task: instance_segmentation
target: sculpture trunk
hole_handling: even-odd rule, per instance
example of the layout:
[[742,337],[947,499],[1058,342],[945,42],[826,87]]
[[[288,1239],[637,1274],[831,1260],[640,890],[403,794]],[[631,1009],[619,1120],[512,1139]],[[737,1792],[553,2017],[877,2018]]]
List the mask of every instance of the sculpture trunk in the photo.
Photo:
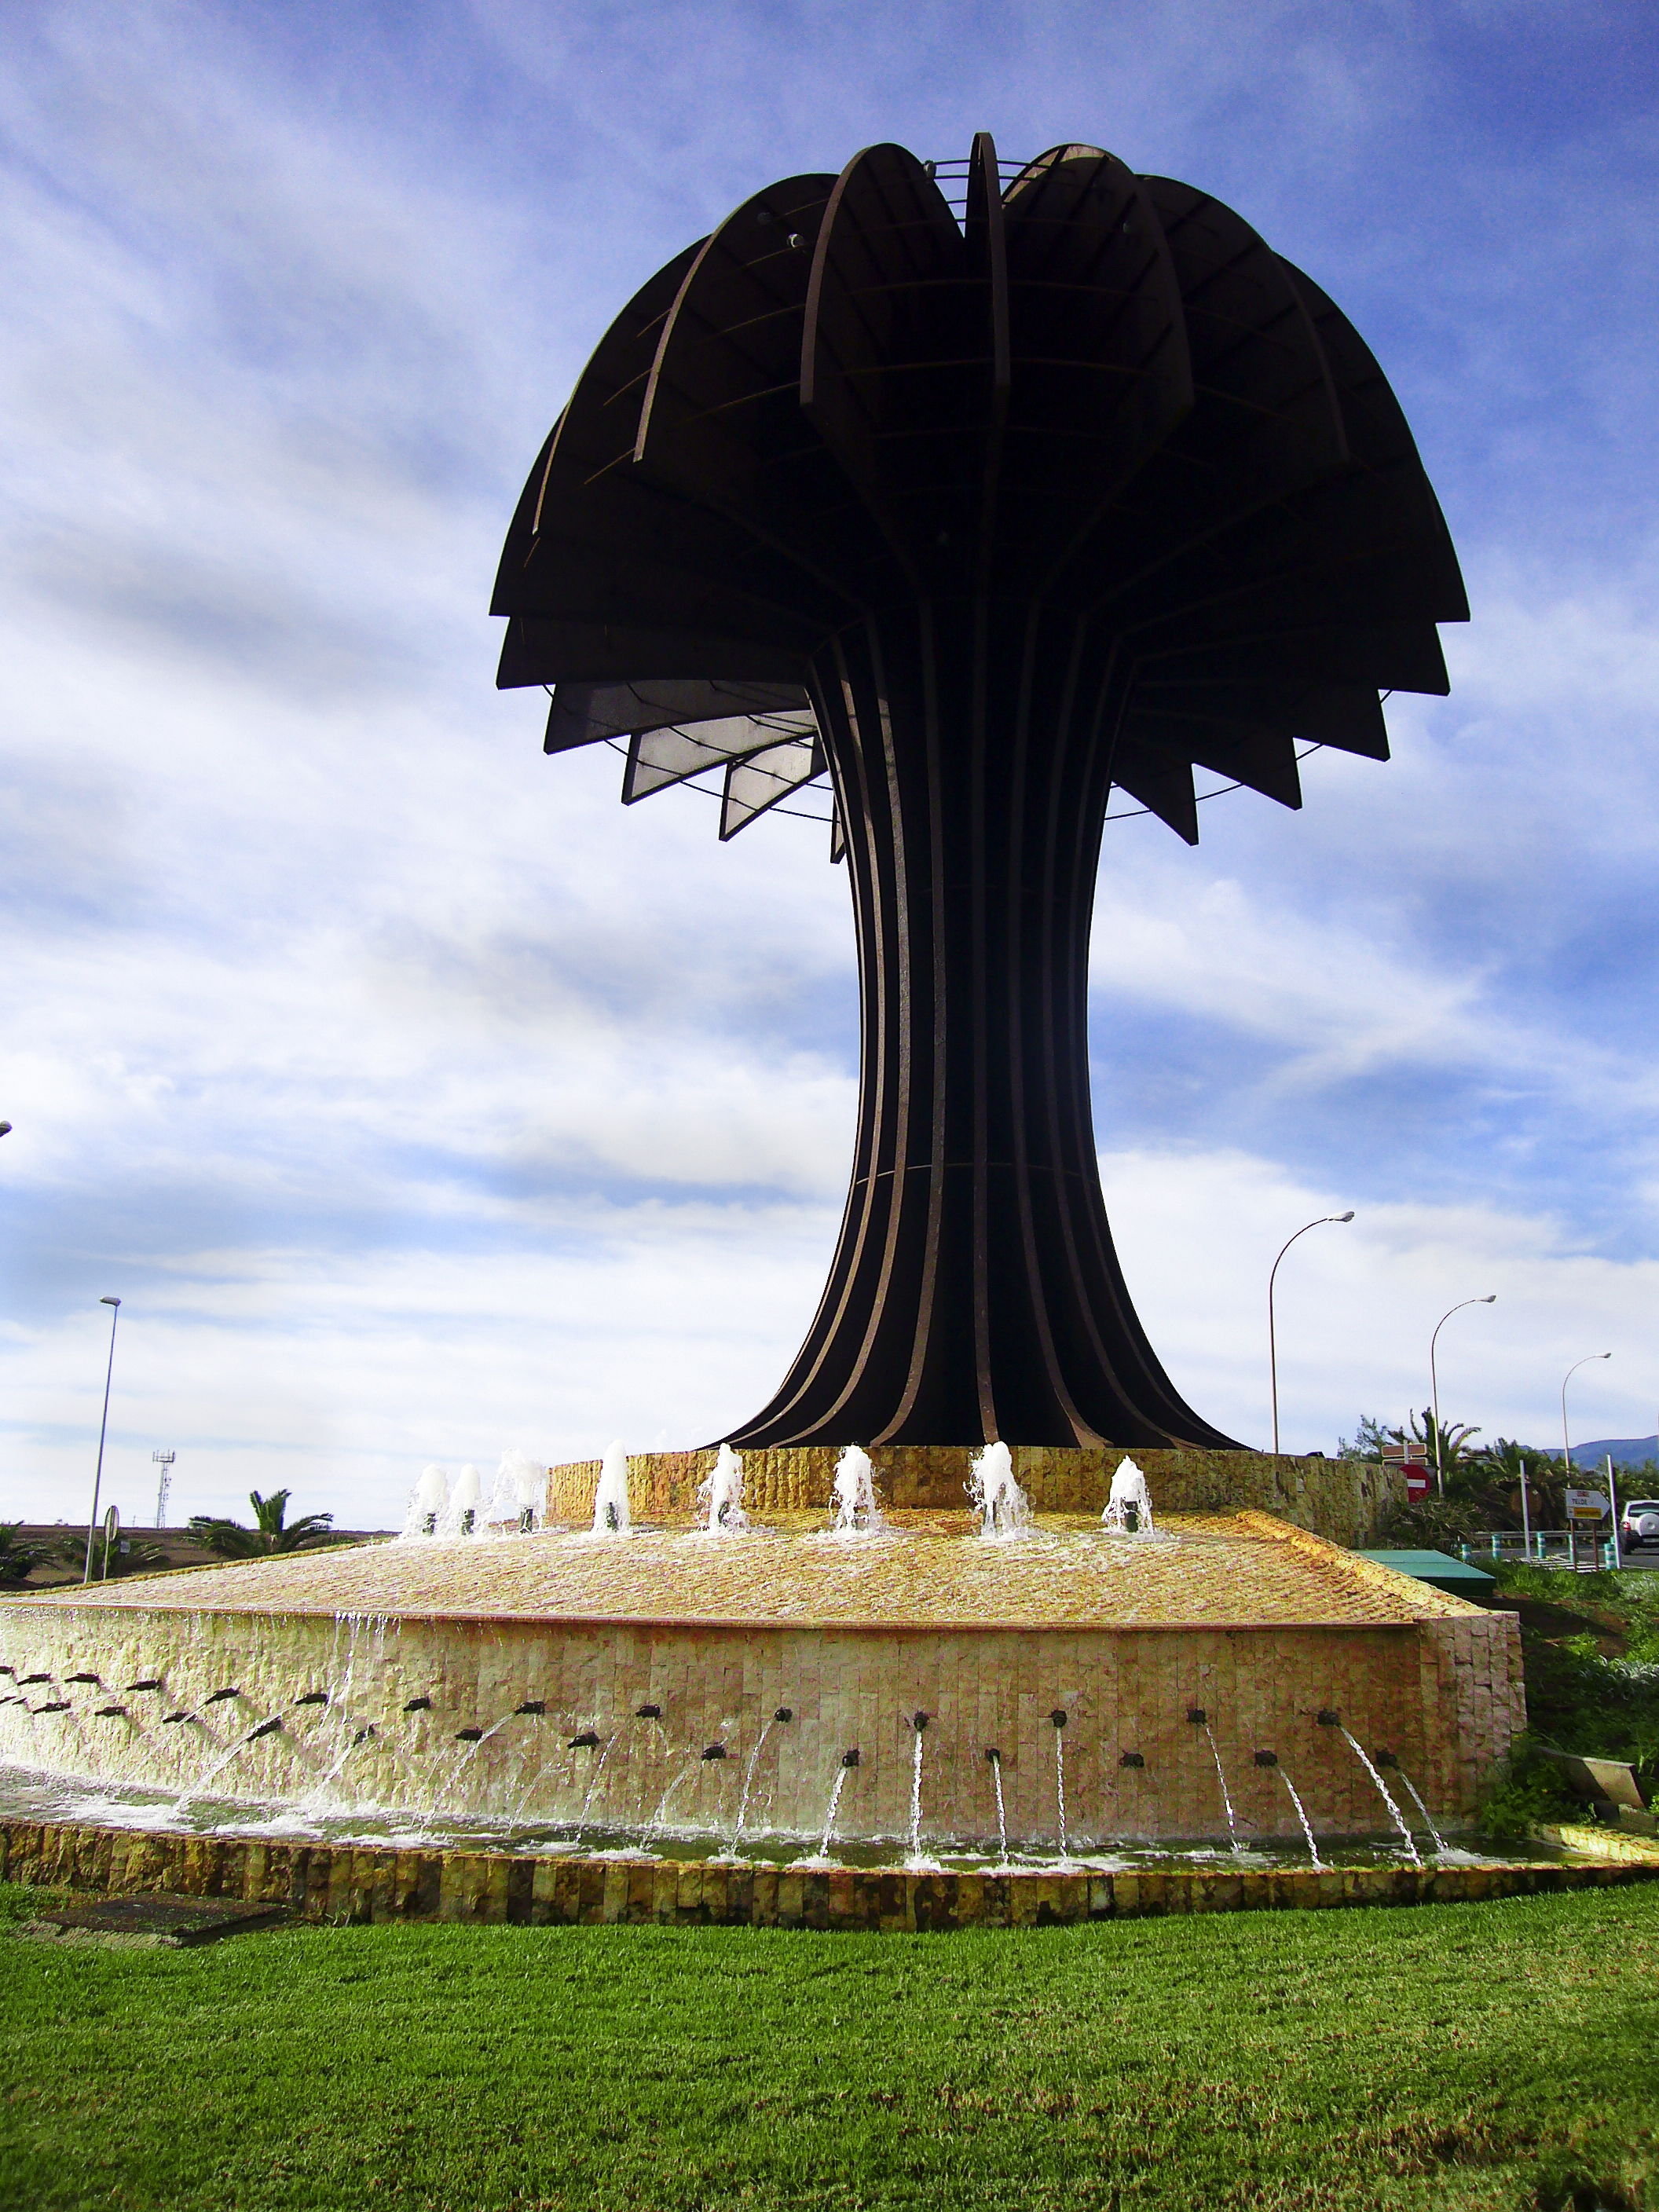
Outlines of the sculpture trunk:
[[842,1442],[1227,1443],[1184,1405],[1164,1374],[1136,1319],[1115,1255],[1097,1176],[1087,1055],[1087,958],[1099,836],[1128,677],[1115,652],[1082,623],[1004,603],[934,602],[852,626],[813,659],[811,684],[848,834],[861,992],[861,1085],[853,1181],[830,1279],[806,1342],[774,1402],[732,1440],[750,1444]]

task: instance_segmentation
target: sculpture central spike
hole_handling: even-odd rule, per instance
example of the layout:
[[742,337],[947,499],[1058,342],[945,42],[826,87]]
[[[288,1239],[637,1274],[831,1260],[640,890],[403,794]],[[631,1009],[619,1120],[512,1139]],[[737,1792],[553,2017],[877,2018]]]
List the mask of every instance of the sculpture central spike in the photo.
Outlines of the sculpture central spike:
[[1217,201],[1081,145],[1056,148],[1001,186],[994,146],[977,137],[960,224],[925,166],[898,146],[870,148],[842,173],[769,185],[649,282],[603,339],[530,477],[505,548],[494,611],[510,618],[500,682],[556,685],[547,750],[627,737],[629,801],[716,763],[725,773],[724,836],[827,775],[852,884],[861,988],[861,1093],[852,1188],[828,1287],[807,1340],[777,1396],[732,1442],[1226,1443],[1176,1395],[1137,1322],[1114,1253],[1098,1182],[1088,1079],[1085,969],[1100,828],[1114,784],[1195,842],[1195,763],[1296,806],[1297,739],[1387,758],[1378,689],[1446,690],[1435,623],[1468,614],[1451,544],[1396,402],[1364,343],[1323,293]]

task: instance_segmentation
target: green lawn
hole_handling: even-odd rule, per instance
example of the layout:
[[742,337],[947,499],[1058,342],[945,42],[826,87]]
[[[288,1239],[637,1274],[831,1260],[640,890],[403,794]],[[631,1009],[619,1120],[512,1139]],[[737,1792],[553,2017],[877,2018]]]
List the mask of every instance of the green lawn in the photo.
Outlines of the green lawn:
[[[244,2212],[292,2208],[836,2207],[1047,2208],[1659,2208],[1659,1886],[1472,1905],[1152,1920],[1073,1929],[901,1936],[728,1930],[424,1926],[285,1929],[186,1952],[51,1946],[0,1930],[0,2205],[13,2212],[88,2206]],[[9,1891],[0,1910],[27,1912],[28,1892]]]

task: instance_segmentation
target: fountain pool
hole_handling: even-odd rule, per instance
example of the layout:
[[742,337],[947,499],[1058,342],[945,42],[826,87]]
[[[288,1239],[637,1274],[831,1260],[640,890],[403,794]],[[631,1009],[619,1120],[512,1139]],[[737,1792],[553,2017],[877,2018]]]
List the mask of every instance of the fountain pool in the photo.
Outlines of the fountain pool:
[[1258,1510],[1159,1512],[1159,1541],[1114,1532],[1093,1512],[1034,1512],[989,1544],[966,1495],[928,1510],[884,1504],[856,1544],[836,1535],[826,1468],[822,1508],[768,1510],[764,1528],[727,1515],[719,1542],[684,1518],[652,1521],[647,1494],[594,1532],[599,1469],[568,1524],[487,1538],[438,1535],[25,1596],[0,1604],[0,1760],[32,1784],[143,1802],[143,1823],[188,1829],[204,1803],[398,1834],[476,1832],[567,1848],[571,1839],[800,1856],[832,1850],[929,1865],[951,1854],[1075,1862],[1127,1849],[1308,1852],[1310,1838],[1401,1850],[1399,1810],[1378,1773],[1408,1773],[1424,1823],[1455,1838],[1523,1718],[1516,1624],[1366,1563],[1310,1531]]

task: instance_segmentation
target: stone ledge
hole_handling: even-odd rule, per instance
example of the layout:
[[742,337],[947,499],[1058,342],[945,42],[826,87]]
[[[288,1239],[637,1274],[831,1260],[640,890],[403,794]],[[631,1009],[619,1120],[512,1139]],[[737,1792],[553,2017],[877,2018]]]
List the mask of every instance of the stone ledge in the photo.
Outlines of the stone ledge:
[[1024,1928],[1224,1911],[1308,1909],[1460,1902],[1626,1885],[1659,1877],[1659,1856],[1413,1869],[1139,1870],[1132,1873],[930,1874],[879,1869],[803,1869],[643,1859],[538,1858],[499,1853],[403,1850],[392,1846],[276,1844],[254,1840],[17,1821],[0,1823],[0,1880],[116,1896],[163,1892],[283,1907],[313,1923],[469,1922],[529,1925],[621,1924],[712,1925],[899,1932],[945,1931],[970,1926]]
[[1659,1840],[1609,1829],[1596,1823],[1537,1824],[1530,1832],[1537,1838],[1598,1861],[1646,1867],[1659,1874]]
[[[1245,1451],[1146,1448],[1128,1451],[1147,1476],[1155,1511],[1182,1515],[1255,1508],[1349,1548],[1370,1543],[1387,1510],[1405,1504],[1404,1474],[1379,1464]],[[1127,1449],[1105,1445],[1085,1447],[1011,1446],[1017,1478],[1040,1513],[1098,1513],[1107,1502],[1111,1476]],[[885,1505],[898,1510],[960,1510],[966,1503],[965,1483],[979,1446],[875,1446],[871,1451],[878,1489]],[[839,1447],[799,1445],[743,1450],[745,1504],[757,1514],[827,1511]],[[630,1455],[629,1461],[629,1510],[640,1519],[690,1521],[696,1510],[696,1491],[715,1464],[714,1449]],[[590,1461],[552,1467],[548,1473],[547,1511],[551,1520],[580,1522],[591,1519],[600,1463]]]

